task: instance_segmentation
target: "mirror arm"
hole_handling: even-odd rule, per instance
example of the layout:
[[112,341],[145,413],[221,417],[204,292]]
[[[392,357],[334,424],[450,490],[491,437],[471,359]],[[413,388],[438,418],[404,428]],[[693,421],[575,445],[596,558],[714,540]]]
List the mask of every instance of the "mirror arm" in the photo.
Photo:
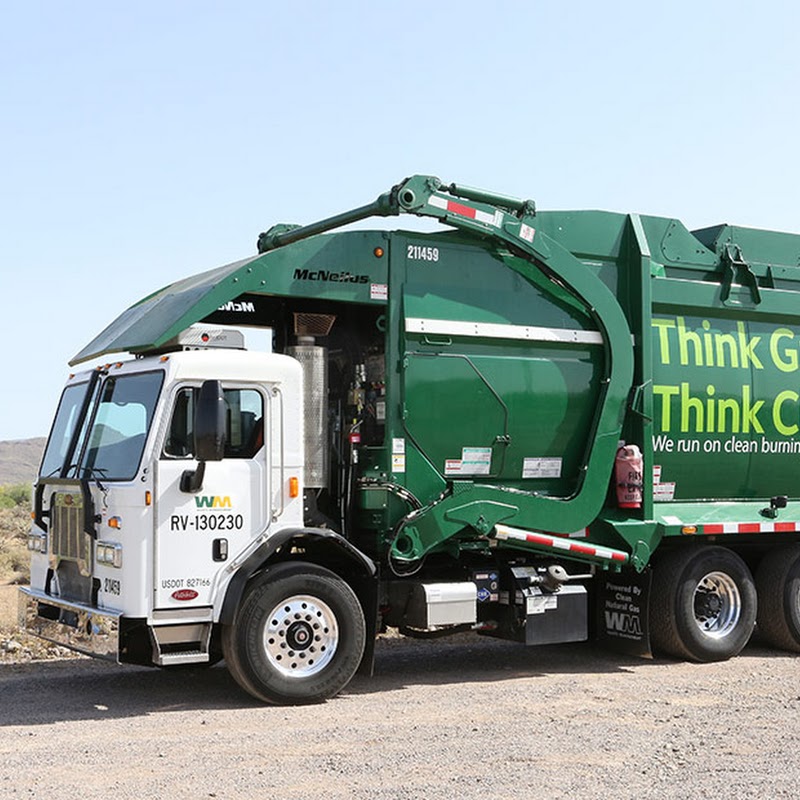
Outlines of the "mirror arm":
[[180,481],[180,491],[186,493],[197,493],[202,489],[205,472],[206,461],[199,461],[196,469],[192,470],[186,470],[182,473]]

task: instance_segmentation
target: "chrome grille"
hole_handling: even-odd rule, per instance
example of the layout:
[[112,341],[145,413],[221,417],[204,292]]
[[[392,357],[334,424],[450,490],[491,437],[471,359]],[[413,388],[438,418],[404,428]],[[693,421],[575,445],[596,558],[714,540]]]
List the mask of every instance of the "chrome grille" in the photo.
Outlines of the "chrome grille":
[[51,506],[51,522],[50,531],[51,555],[57,560],[63,559],[78,562],[82,572],[87,572],[91,561],[91,538],[83,531],[84,517],[84,504],[81,493],[58,492],[54,494]]

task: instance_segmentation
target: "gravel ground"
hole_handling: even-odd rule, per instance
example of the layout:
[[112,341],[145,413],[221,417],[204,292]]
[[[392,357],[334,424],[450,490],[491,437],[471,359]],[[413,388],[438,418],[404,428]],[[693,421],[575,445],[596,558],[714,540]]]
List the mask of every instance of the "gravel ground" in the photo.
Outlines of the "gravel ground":
[[0,798],[273,798],[393,798],[601,798],[797,798],[800,778],[800,689],[795,658],[752,646],[730,663],[706,665],[632,659],[581,645],[527,649],[519,645],[462,636],[429,643],[389,637],[378,642],[376,678],[357,677],[344,694],[322,705],[290,708],[261,706],[238,688],[223,667],[173,671],[126,667],[85,659],[0,664]]
[[[27,635],[19,631],[17,627],[17,607],[18,587],[11,585],[0,585],[0,665],[6,664],[30,662],[35,660],[77,658],[83,657],[64,648]],[[0,703],[0,722],[2,719],[2,703]]]

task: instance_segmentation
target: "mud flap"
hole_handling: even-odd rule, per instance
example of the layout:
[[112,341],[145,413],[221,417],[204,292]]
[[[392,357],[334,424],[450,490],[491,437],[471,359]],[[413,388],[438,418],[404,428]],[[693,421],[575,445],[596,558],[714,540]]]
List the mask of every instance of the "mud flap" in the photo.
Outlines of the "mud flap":
[[648,617],[651,580],[651,572],[648,568],[643,574],[630,569],[619,572],[599,572],[596,577],[597,596],[595,605],[596,611],[595,630],[596,640],[602,645],[618,652],[641,657],[652,657],[649,635]]

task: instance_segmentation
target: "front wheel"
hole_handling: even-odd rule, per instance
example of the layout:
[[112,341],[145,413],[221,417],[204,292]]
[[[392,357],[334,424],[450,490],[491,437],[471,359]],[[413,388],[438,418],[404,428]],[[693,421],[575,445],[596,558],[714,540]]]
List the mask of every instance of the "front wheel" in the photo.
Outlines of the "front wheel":
[[757,610],[756,588],[751,573],[740,557],[726,548],[712,546],[673,551],[655,565],[650,606],[650,627],[652,640],[656,648],[676,657],[701,662],[721,661],[738,654],[748,642],[755,625]]
[[362,607],[350,586],[332,572],[312,564],[296,563],[278,565],[262,574],[248,591],[233,625],[228,628],[223,638],[225,657],[232,675],[247,692],[264,701],[279,704],[318,702],[333,696],[346,686],[359,666],[365,648],[366,628]]

